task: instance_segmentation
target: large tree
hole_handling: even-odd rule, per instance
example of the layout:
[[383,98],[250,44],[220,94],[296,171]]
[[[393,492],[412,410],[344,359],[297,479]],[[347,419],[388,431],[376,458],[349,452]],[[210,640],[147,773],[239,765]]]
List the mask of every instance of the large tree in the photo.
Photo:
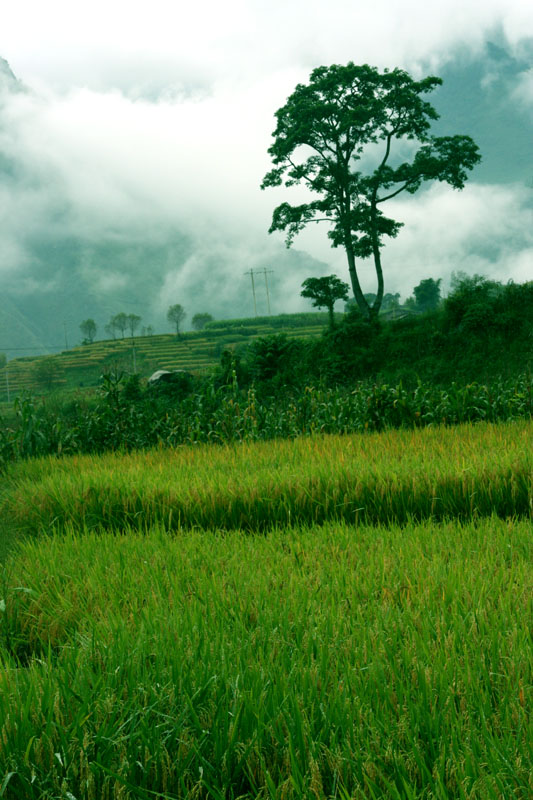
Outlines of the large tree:
[[[427,180],[445,181],[455,189],[462,189],[470,169],[480,160],[478,148],[470,137],[460,135],[436,137],[429,134],[431,122],[439,116],[423,96],[442,83],[441,78],[430,76],[416,82],[407,72],[399,69],[380,71],[368,65],[357,66],[350,62],[346,65],[323,66],[313,70],[308,84],[299,84],[283,106],[276,112],[277,126],[273,134],[274,141],[269,150],[274,167],[263,179],[262,188],[303,184],[318,198],[294,206],[284,202],[274,210],[270,232],[285,231],[287,247],[308,223],[323,221],[330,223],[329,237],[333,246],[345,248],[354,297],[362,313],[369,319],[377,317],[382,303],[384,288],[381,254],[384,237],[396,237],[402,224],[384,215],[382,204],[404,192],[413,193]],[[372,305],[364,298],[355,259],[373,257],[377,281],[377,295]],[[393,155],[394,143],[399,143],[400,158]]]

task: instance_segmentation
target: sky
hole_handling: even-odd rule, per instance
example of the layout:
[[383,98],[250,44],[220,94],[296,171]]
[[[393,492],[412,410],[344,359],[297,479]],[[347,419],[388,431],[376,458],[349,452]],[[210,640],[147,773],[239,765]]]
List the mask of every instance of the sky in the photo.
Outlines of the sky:
[[[180,301],[189,312],[209,311],[219,318],[252,315],[248,270],[269,268],[273,312],[307,310],[310,304],[299,296],[301,281],[310,275],[335,274],[348,282],[344,252],[330,248],[324,226],[315,226],[295,240],[293,253],[286,253],[282,234],[267,234],[274,206],[297,198],[289,189],[260,190],[261,179],[271,166],[268,153],[276,110],[317,65],[352,61],[384,68],[404,67],[417,77],[482,67],[474,91],[487,94],[502,81],[502,63],[487,58],[487,41],[497,42],[519,67],[505,79],[505,102],[528,132],[533,132],[533,8],[523,0],[372,0],[234,0],[205,2],[94,0],[89,5],[57,0],[21,0],[2,9],[0,53],[27,91],[6,91],[0,101],[0,153],[8,167],[0,184],[0,286],[22,306],[38,294],[74,292],[76,283],[86,288],[86,316],[143,309],[143,317],[161,321],[168,305]],[[492,158],[504,165],[510,149],[502,109],[501,130],[494,124],[488,166],[475,172],[461,194],[440,183],[387,207],[405,227],[383,252],[386,290],[407,297],[422,278],[441,278],[445,288],[453,271],[476,272],[505,281],[533,279],[533,160],[503,179],[490,170]],[[365,291],[376,290],[372,263],[360,264]],[[105,303],[105,297],[131,305],[122,309]],[[469,132],[454,127],[459,118],[449,120],[449,133]]]

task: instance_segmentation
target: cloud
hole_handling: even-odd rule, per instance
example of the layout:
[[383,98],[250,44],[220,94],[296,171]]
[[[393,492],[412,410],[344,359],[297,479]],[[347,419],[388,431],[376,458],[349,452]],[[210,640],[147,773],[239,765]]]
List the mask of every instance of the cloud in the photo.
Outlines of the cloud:
[[50,0],[45,5],[35,0],[21,4],[11,4],[3,10],[1,49],[16,71],[32,84],[42,81],[64,90],[76,85],[102,90],[113,86],[133,96],[176,90],[197,91],[208,90],[226,82],[253,82],[272,72],[302,68],[307,71],[316,64],[352,60],[380,65],[411,67],[421,61],[440,63],[458,46],[480,51],[488,33],[499,27],[512,45],[533,34],[533,15],[524,0],[448,0],[434,4],[423,0],[375,0],[372,4],[358,0],[330,0],[326,9],[322,0],[279,0],[265,4],[264,0],[206,0],[198,4],[175,0],[154,0],[149,4],[119,0],[94,0],[81,17],[79,7],[66,0]]
[[[54,187],[68,205],[79,233],[93,234],[92,226],[130,229],[142,222],[148,235],[153,227],[187,227],[203,233],[217,223],[234,230],[240,226],[239,217],[252,203],[257,211],[262,204],[259,182],[268,165],[267,148],[274,118],[267,99],[278,95],[275,78],[251,89],[224,93],[200,101],[189,99],[149,101],[130,99],[115,91],[103,93],[86,90],[76,90],[64,96],[55,95],[14,97],[4,121],[11,133],[3,141],[3,151],[14,163],[23,164],[26,172],[42,179],[48,188]],[[264,109],[253,102],[258,91],[266,104]]]
[[[161,285],[152,305],[162,313],[168,293],[187,299],[197,297],[211,311],[209,297],[217,297],[217,311],[234,317],[236,306],[242,311],[243,273],[289,259],[281,235],[267,236],[272,208],[283,199],[295,200],[286,189],[259,191],[259,183],[270,162],[267,155],[274,108],[284,79],[276,73],[253,89],[243,86],[198,99],[133,100],[116,91],[74,90],[67,94],[16,95],[8,105],[2,149],[19,170],[19,179],[1,189],[8,212],[3,221],[4,270],[18,266],[33,275],[44,266],[32,253],[32,240],[78,238],[90,248],[95,243],[170,247],[175,236],[185,237],[189,245],[174,259],[160,265]],[[470,267],[489,275],[502,268],[504,280],[520,273],[512,258],[528,246],[526,221],[530,212],[528,191],[521,187],[470,186],[461,194],[439,186],[395,204],[396,217],[406,223],[398,238],[386,247],[387,287],[406,295],[422,276],[448,277],[452,270]],[[309,260],[294,267],[298,285],[286,276],[280,285],[289,310],[301,307],[299,284],[309,273],[311,258],[317,259],[313,268],[334,271],[347,279],[344,252],[330,249],[324,226],[314,226],[298,238],[297,247],[309,254]],[[79,258],[78,270],[100,293],[127,285],[125,276],[100,260],[93,247],[92,258]],[[375,288],[373,268],[364,262],[361,268],[368,292]]]
[[531,224],[533,204],[533,191],[522,185],[497,186],[493,185],[477,185],[472,183],[459,193],[443,185],[435,185],[412,199],[397,201],[389,209],[394,217],[405,223],[397,239],[391,242],[384,251],[384,268],[387,272],[390,286],[404,296],[423,277],[443,278],[448,283],[452,272],[460,270],[472,274],[476,273],[505,282],[512,279],[519,282],[531,279],[531,266],[527,267],[527,259],[533,247],[533,230]]
[[530,68],[529,70],[522,72],[518,78],[512,94],[513,98],[528,115],[533,119],[533,68]]
[[[260,180],[271,165],[267,154],[275,111],[315,65],[351,60],[427,73],[455,60],[467,63],[482,53],[487,36],[497,30],[517,57],[524,51],[524,38],[533,36],[533,17],[521,0],[450,0],[436,5],[420,0],[331,1],[325,14],[323,0],[290,0],[266,4],[263,0],[233,0],[195,4],[159,0],[146,4],[94,0],[80,21],[78,7],[63,0],[9,6],[3,13],[0,52],[31,91],[5,97],[0,118],[1,181],[0,272],[4,287],[28,293],[58,285],[59,280],[80,281],[88,301],[102,303],[106,293],[138,312],[141,301],[161,320],[170,302],[181,302],[192,313],[205,310],[222,317],[253,313],[248,270],[275,269],[271,277],[272,307],[281,312],[310,307],[298,296],[303,278],[335,272],[348,281],[344,252],[330,249],[325,228],[317,225],[298,238],[295,251],[285,251],[282,236],[266,234],[275,204],[295,197],[285,190],[259,191]],[[395,213],[406,225],[384,252],[387,291],[400,291],[405,298],[422,277],[445,277],[458,268],[516,281],[527,278],[531,198],[524,186],[469,186],[460,194],[439,186],[395,204]],[[530,73],[524,72],[515,91],[514,101],[530,109],[533,101]],[[375,275],[371,263],[360,264],[366,291],[375,291]],[[261,284],[257,296],[264,312],[266,296]]]

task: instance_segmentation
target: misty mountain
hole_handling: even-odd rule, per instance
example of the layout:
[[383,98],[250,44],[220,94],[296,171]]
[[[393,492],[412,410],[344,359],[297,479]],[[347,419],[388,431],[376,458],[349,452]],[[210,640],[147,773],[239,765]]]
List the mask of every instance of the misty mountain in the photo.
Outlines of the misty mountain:
[[479,146],[483,159],[473,172],[472,179],[489,183],[509,183],[517,181],[533,181],[532,147],[533,143],[533,123],[531,108],[519,102],[517,97],[522,78],[530,76],[533,68],[533,42],[528,45],[527,51],[522,58],[515,58],[503,45],[487,42],[483,59],[472,60],[464,54],[437,72],[444,82],[429,98],[440,115],[440,119],[431,128],[439,135],[458,133],[470,135]]
[[11,70],[9,63],[4,58],[0,57],[0,92],[15,92],[24,91],[24,87]]
[[[271,218],[264,218],[264,237],[257,241],[242,222],[242,234],[213,228],[206,222],[198,232],[193,213],[188,228],[167,215],[161,223],[155,201],[135,197],[135,190],[118,180],[110,187],[105,184],[106,165],[84,177],[82,162],[77,171],[63,168],[72,154],[55,151],[50,143],[42,144],[23,114],[32,93],[21,84],[6,61],[0,57],[0,349],[10,357],[56,351],[80,342],[79,322],[91,316],[98,324],[98,338],[112,315],[121,312],[140,314],[143,325],[152,325],[157,332],[170,330],[165,317],[168,306],[180,302],[187,311],[187,324],[196,312],[209,312],[216,318],[233,318],[254,313],[249,270],[254,269],[258,313],[266,313],[265,269],[268,275],[272,311],[277,314],[309,308],[299,296],[301,282],[308,276],[332,273],[332,267],[305,250],[285,249],[280,238],[265,236]],[[483,162],[473,171],[471,182],[495,185],[528,184],[532,177],[531,150],[533,123],[530,108],[521,101],[520,88],[531,74],[533,48],[517,59],[500,43],[488,43],[484,53],[476,58],[463,54],[437,71],[445,83],[429,97],[442,117],[434,126],[435,134],[469,133],[481,148]],[[478,272],[484,261],[495,262],[503,250],[510,252],[509,231],[504,231],[499,239],[486,240],[482,234],[469,245],[470,252],[453,256],[452,269],[464,269],[467,255]],[[390,280],[387,287],[408,296],[416,282],[425,276],[441,277],[437,257],[432,252],[430,265],[422,265],[419,277],[399,263],[394,288]],[[90,216],[79,199],[85,181],[103,196],[100,205],[94,200]],[[177,186],[176,198],[187,197],[187,186]],[[258,187],[263,173],[260,167],[253,183]],[[81,132],[90,144],[91,130]],[[35,100],[36,106],[46,108],[45,101]]]

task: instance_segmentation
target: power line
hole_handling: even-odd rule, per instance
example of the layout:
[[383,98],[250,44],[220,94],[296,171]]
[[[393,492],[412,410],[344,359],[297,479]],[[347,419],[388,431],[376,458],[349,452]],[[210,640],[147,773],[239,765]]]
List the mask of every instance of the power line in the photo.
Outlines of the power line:
[[4,345],[0,344],[0,349],[4,351],[34,351],[46,349],[55,349],[64,350],[65,348],[64,342],[63,344],[48,345],[44,344],[40,346],[34,347],[13,347],[9,345]]
[[268,315],[270,316],[271,314],[270,303],[270,299],[268,283],[267,274],[273,274],[273,270],[272,269],[268,270],[264,267],[262,271],[264,275],[265,281],[266,292],[267,300]]
[[254,271],[255,270],[251,269],[247,272],[243,274],[249,275],[248,274],[252,277],[251,278],[252,290],[254,306],[254,313],[256,318],[257,316],[256,296],[255,292]]
[[264,274],[266,292],[268,313],[269,317],[271,314],[270,299],[267,274],[273,274],[273,270],[267,270],[264,266],[262,269],[256,270],[252,268],[244,274],[246,275],[250,275],[251,279],[252,290],[254,306],[254,313],[256,318],[258,316],[257,311],[255,284],[254,276],[261,274]]

